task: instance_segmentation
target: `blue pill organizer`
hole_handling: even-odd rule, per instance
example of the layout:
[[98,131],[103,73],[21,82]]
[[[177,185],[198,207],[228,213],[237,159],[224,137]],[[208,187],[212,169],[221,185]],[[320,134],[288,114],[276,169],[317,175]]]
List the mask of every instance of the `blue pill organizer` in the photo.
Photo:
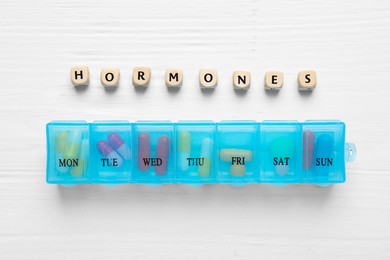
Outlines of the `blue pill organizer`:
[[345,123],[338,121],[306,121],[302,123],[295,121],[223,121],[216,123],[212,121],[181,121],[174,123],[167,121],[139,121],[132,123],[125,121],[97,121],[90,123],[83,121],[53,121],[46,125],[47,143],[47,182],[51,184],[73,185],[78,184],[122,184],[126,183],[141,184],[188,184],[192,185],[211,184],[227,184],[238,185],[260,183],[280,185],[305,183],[309,184],[326,185],[345,182],[345,163],[355,160],[356,152],[354,144],[345,142]]

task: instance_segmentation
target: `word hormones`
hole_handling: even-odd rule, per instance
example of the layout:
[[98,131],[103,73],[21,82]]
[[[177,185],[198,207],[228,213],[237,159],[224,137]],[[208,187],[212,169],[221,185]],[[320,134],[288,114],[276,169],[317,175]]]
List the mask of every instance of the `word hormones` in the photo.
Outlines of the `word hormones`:
[[[199,70],[199,82],[201,89],[213,89],[217,87],[218,83],[218,73],[216,69],[210,68],[204,68]],[[112,67],[108,67],[101,70],[100,79],[102,85],[107,88],[115,88],[119,86],[120,78],[120,69]],[[132,84],[136,87],[144,88],[148,87],[152,76],[151,68],[147,67],[134,67],[132,75]],[[70,71],[70,78],[73,85],[77,87],[89,85],[90,79],[90,74],[88,66],[79,66],[77,67],[72,67]],[[305,70],[298,73],[298,89],[304,91],[310,91],[315,89],[317,82],[317,78],[316,71],[312,70]],[[284,77],[283,72],[277,71],[266,71],[264,78],[264,88],[268,90],[279,90],[283,87],[284,81]],[[251,73],[248,71],[234,71],[232,75],[232,84],[234,89],[246,91],[251,87]],[[165,72],[165,83],[168,88],[180,88],[183,84],[183,71],[178,68],[168,68]]]

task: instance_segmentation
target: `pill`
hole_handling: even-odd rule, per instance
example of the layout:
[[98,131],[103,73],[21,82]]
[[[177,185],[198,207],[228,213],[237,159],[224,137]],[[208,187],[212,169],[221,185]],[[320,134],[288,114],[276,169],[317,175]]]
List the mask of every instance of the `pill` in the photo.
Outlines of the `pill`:
[[71,175],[74,177],[81,177],[83,175],[85,163],[84,161],[80,159],[78,165],[74,167],[72,167],[71,171]]
[[89,142],[87,139],[83,139],[81,145],[81,152],[80,157],[76,166],[72,167],[71,171],[71,175],[74,177],[81,177],[83,174],[88,162],[87,163],[89,151]]
[[246,172],[246,168],[245,165],[231,165],[230,168],[230,174],[233,176],[237,177],[244,176]]
[[321,175],[325,175],[329,173],[329,169],[333,164],[333,138],[331,135],[327,134],[322,134],[317,138],[315,146],[315,173]]
[[303,132],[303,169],[306,170],[310,169],[312,167],[312,163],[314,146],[314,134],[312,131],[308,130]]
[[269,148],[271,153],[272,157],[284,158],[289,157],[287,158],[292,158],[295,154],[295,145],[294,140],[292,137],[288,136],[280,136],[271,141]]
[[149,163],[146,163],[146,160],[149,160],[150,156],[150,137],[148,133],[144,132],[143,132],[138,135],[138,166],[140,170],[140,171],[144,172],[148,170],[150,166],[149,167]]
[[131,158],[131,151],[129,147],[124,141],[117,133],[113,132],[108,135],[108,140],[112,147],[126,160],[130,160]]
[[179,133],[178,146],[179,158],[179,162],[181,171],[187,171],[189,167],[189,164],[187,158],[190,158],[191,146],[191,135],[190,133],[186,131],[183,131]]
[[287,175],[289,172],[289,166],[287,165],[278,165],[275,167],[275,171],[278,175],[283,176]]
[[64,154],[62,153],[57,153],[55,154],[56,166],[56,170],[60,173],[66,173],[68,172],[70,167],[69,168],[66,164],[66,161],[64,161]]
[[232,160],[233,157],[238,157],[245,158],[245,162],[250,162],[252,159],[253,154],[251,150],[239,149],[221,149],[219,155],[221,160],[227,162],[232,162],[233,158]]
[[55,148],[56,154],[55,153],[56,167],[57,171],[61,173],[66,173],[69,169],[69,167],[64,167],[62,161],[63,163],[64,157],[64,152],[67,144],[68,136],[68,132],[60,131],[62,132],[58,132],[55,139],[56,140],[55,144]]
[[287,175],[289,172],[289,164],[291,163],[291,159],[294,157],[295,153],[295,145],[294,140],[292,137],[288,136],[280,136],[271,141],[269,149],[270,149],[270,153],[272,157],[272,164],[275,165],[275,173],[281,176]]
[[56,136],[56,152],[59,153],[64,153],[68,138],[68,132],[60,131],[62,132],[58,132],[58,134]]
[[165,175],[167,171],[168,162],[169,156],[169,149],[170,141],[168,136],[160,136],[157,143],[156,154],[157,159],[161,159],[160,164],[158,164],[154,167],[157,175]]
[[64,150],[64,159],[67,160],[71,160],[78,159],[78,158],[80,154],[80,147],[82,139],[82,132],[78,130],[74,130],[70,132],[68,139],[68,141]]
[[211,168],[211,162],[213,146],[213,140],[209,138],[204,138],[202,142],[200,157],[203,159],[203,164],[198,166],[198,172],[199,176],[203,177],[207,177],[210,176]]
[[100,152],[105,158],[102,159],[108,159],[106,160],[102,160],[101,162],[103,167],[121,167],[123,163],[123,160],[115,150],[105,141],[102,140],[98,142],[97,147]]

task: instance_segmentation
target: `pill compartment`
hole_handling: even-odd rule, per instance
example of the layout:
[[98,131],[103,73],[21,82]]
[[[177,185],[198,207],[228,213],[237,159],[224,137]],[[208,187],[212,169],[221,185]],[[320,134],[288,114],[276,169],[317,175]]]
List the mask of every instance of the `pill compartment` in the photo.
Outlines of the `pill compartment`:
[[132,175],[132,182],[137,183],[164,184],[162,183],[173,183],[175,154],[174,143],[174,127],[171,121],[138,121],[133,124],[134,142],[133,157],[134,159]]
[[86,183],[90,183],[89,166],[89,125],[84,121],[54,121],[47,124],[46,128],[47,144],[47,172],[46,179],[48,183],[69,185]]
[[303,123],[302,136],[303,144],[302,165],[305,182],[320,184],[340,183],[345,181],[345,159],[344,155],[345,151],[345,124],[339,121],[307,121]]
[[216,152],[215,147],[217,146],[216,131],[216,124],[211,121],[180,121],[175,125],[176,149],[176,174],[175,179],[177,183],[196,184],[215,183],[215,176],[217,171],[216,156]]
[[282,184],[297,183],[302,181],[302,166],[302,137],[301,124],[295,121],[264,121],[260,126],[261,152],[260,181],[265,183]]
[[219,171],[217,179],[220,183],[238,184],[243,183],[255,183],[259,182],[260,178],[259,166],[261,162],[258,151],[260,141],[259,138],[259,124],[254,121],[221,121],[218,125],[218,134],[219,146],[218,153]]
[[111,184],[122,183],[126,183],[130,182],[132,166],[132,143],[131,124],[127,121],[96,121],[91,124],[91,142],[90,140],[91,148],[91,179],[92,183],[106,183]]

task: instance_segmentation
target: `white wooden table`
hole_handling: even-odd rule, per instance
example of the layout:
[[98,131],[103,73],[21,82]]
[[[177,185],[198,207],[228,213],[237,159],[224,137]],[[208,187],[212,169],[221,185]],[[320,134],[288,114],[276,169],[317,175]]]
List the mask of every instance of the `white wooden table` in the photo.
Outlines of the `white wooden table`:
[[[390,130],[390,1],[291,1],[283,0],[267,1],[141,1],[42,1],[2,0],[0,6],[0,259],[279,259],[390,259],[390,168],[389,164]],[[255,120],[278,119],[340,119],[347,123],[347,139],[358,145],[357,161],[347,166],[347,183],[330,187],[299,186],[277,187],[266,185],[252,185],[239,188],[221,185],[194,188],[180,185],[153,187],[130,185],[112,187],[91,185],[66,188],[45,184],[45,123],[55,119],[109,120],[168,119],[175,121],[183,119],[251,119]],[[89,65],[92,79],[89,87],[83,91],[76,91],[69,82],[69,67],[82,64]],[[215,92],[206,95],[200,91],[197,74],[201,67],[214,67],[218,69],[219,83]],[[319,83],[312,95],[302,95],[297,90],[297,72],[304,69],[317,69]],[[99,82],[100,68],[117,65],[121,70],[121,83],[116,92],[106,92]],[[265,70],[282,70],[285,75],[285,87],[276,95],[265,93],[262,82]],[[150,66],[152,70],[151,86],[144,92],[136,91],[131,85],[131,73],[134,66]],[[180,92],[168,92],[164,84],[164,70],[173,65],[184,70],[184,83]],[[232,89],[231,76],[234,70],[248,70],[252,72],[252,86],[245,96],[238,94]]]

